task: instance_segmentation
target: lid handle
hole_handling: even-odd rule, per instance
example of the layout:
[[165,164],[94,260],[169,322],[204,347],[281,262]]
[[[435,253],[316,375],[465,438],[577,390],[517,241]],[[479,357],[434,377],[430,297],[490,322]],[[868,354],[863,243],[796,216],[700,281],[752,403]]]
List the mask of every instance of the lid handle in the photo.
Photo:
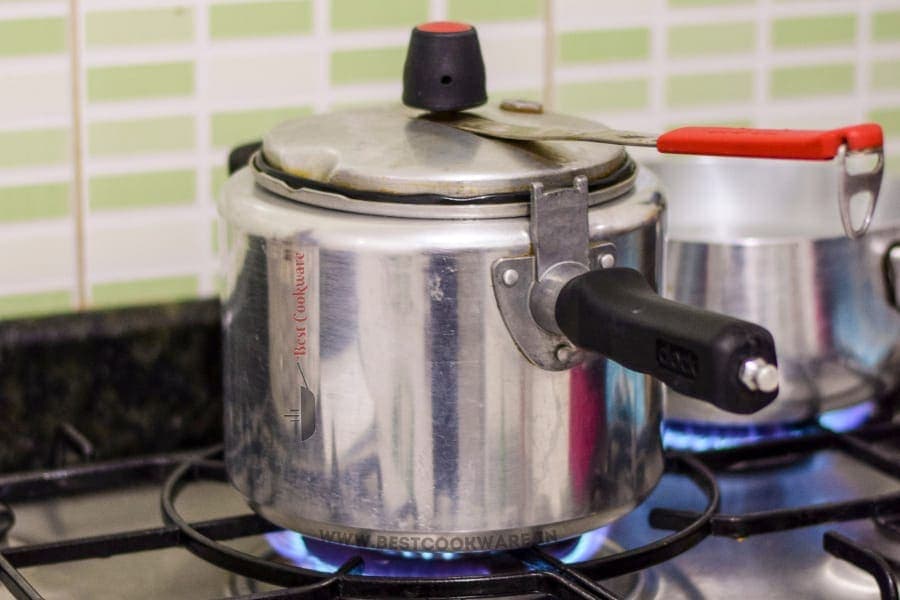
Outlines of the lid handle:
[[403,103],[408,106],[435,112],[460,111],[482,105],[487,101],[484,64],[476,31],[471,25],[456,22],[441,21],[426,23],[413,28],[408,48],[403,75]]

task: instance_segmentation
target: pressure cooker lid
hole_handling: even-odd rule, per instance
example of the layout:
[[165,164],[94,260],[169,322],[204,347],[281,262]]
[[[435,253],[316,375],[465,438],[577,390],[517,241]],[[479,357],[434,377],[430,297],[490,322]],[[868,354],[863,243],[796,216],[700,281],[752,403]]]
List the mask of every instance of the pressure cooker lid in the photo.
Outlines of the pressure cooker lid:
[[[273,175],[295,180],[289,184],[373,199],[425,202],[497,202],[521,200],[521,195],[529,193],[531,182],[539,181],[548,187],[571,186],[575,176],[585,175],[593,189],[617,183],[633,175],[633,167],[621,146],[579,142],[513,142],[487,138],[442,124],[437,115],[396,105],[356,109],[303,117],[277,126],[264,137],[262,156],[255,166]],[[579,118],[545,113],[537,114],[503,111],[494,107],[483,107],[473,113],[515,123],[573,127],[586,126],[590,122]]]

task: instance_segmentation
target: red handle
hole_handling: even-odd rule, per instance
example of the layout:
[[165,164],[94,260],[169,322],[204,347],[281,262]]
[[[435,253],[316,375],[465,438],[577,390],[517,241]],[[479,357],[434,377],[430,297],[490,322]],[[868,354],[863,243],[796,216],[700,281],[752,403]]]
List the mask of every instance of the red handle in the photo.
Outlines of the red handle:
[[657,146],[658,152],[676,154],[690,154],[766,158],[829,160],[836,156],[841,145],[846,145],[849,150],[859,151],[882,148],[883,134],[880,124],[866,123],[827,131],[807,130],[781,130],[719,127],[687,127],[675,129],[659,136]]

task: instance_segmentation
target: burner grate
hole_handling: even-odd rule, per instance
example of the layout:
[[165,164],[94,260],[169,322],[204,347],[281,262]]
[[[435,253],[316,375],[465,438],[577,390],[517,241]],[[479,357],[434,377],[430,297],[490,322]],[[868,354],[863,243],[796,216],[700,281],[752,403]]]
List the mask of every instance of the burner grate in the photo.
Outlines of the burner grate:
[[[866,427],[846,434],[819,428],[806,435],[758,442],[747,446],[695,453],[672,453],[667,456],[665,473],[685,475],[706,496],[707,506],[701,513],[658,508],[650,511],[650,525],[674,532],[645,546],[592,560],[568,565],[539,547],[508,551],[508,557],[522,565],[520,571],[487,576],[449,577],[428,579],[364,575],[364,559],[352,556],[333,573],[313,571],[242,553],[220,542],[277,531],[278,527],[251,513],[189,524],[174,508],[180,492],[192,482],[203,480],[225,481],[225,471],[217,448],[198,453],[172,454],[72,466],[53,470],[0,476],[0,537],[6,534],[16,521],[9,503],[150,483],[162,484],[161,505],[165,526],[0,549],[0,580],[17,598],[31,600],[42,598],[21,572],[22,568],[181,546],[232,573],[279,585],[285,589],[240,596],[245,600],[346,597],[508,598],[512,596],[570,598],[617,598],[602,582],[660,564],[695,546],[709,535],[740,538],[828,523],[869,518],[885,523],[900,513],[900,492],[846,501],[743,514],[719,513],[719,491],[713,471],[726,472],[748,464],[776,462],[779,457],[829,450],[838,452],[900,480],[900,452],[889,444],[900,436],[900,424],[889,423]],[[830,530],[823,537],[823,550],[872,574],[884,599],[899,599],[895,574],[900,568],[897,562]],[[67,445],[84,448],[80,437],[68,435],[63,438]]]

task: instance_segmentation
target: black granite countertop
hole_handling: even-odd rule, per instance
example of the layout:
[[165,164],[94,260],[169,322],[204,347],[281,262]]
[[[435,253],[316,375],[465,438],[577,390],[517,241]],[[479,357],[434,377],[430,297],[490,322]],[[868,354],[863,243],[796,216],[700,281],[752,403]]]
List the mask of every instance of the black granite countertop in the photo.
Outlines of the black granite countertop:
[[76,313],[43,318],[0,322],[0,407],[4,416],[0,436],[0,472],[47,467],[54,452],[54,443],[62,430],[79,432],[93,445],[96,458],[108,458],[204,446],[220,440],[222,413],[221,388],[221,342],[218,302],[212,299],[162,305]]

